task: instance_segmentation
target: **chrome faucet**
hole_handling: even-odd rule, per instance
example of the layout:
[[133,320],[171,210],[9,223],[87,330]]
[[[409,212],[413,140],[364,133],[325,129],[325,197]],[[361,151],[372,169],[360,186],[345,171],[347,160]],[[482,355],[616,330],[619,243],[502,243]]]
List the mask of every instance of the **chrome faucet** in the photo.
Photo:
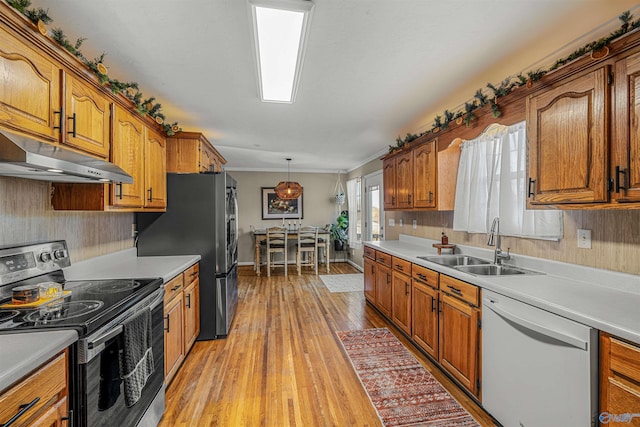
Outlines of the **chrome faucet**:
[[487,245],[490,246],[495,246],[494,259],[494,264],[501,265],[503,260],[509,260],[510,258],[509,247],[506,253],[501,249],[501,236],[499,230],[499,217],[495,217],[491,227],[489,239]]

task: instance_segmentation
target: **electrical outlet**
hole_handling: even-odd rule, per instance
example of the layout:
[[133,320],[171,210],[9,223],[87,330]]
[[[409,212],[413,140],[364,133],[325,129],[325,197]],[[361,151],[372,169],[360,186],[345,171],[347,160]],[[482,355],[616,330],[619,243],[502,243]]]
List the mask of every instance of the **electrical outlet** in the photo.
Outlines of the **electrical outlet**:
[[389,228],[390,227],[394,227],[395,225],[395,219],[391,218],[388,221]]
[[417,220],[414,219],[413,222],[413,229],[417,229]]
[[131,237],[134,238],[137,236],[136,224],[134,223],[132,223],[131,228]]
[[591,244],[591,230],[583,229],[578,229],[577,232],[577,246],[578,248],[582,248],[591,249],[592,245]]
[[399,227],[403,227],[403,219],[399,219]]

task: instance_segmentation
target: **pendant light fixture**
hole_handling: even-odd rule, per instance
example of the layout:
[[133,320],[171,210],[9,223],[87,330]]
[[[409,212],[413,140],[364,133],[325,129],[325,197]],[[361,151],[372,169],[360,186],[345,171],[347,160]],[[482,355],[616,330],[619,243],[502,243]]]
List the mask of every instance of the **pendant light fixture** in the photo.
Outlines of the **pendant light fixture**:
[[287,181],[281,181],[275,188],[275,192],[278,197],[283,200],[295,200],[302,194],[303,190],[302,186],[299,183],[290,181],[290,172],[289,167],[291,158],[287,158]]

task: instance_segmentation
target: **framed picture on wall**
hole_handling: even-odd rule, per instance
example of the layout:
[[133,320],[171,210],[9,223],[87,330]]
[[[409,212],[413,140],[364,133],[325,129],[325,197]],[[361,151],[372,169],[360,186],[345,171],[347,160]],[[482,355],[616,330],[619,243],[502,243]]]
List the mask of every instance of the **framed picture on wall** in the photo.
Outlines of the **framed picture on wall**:
[[277,196],[273,187],[262,187],[262,220],[275,219],[303,219],[303,197],[302,193],[296,200],[285,200],[281,199]]

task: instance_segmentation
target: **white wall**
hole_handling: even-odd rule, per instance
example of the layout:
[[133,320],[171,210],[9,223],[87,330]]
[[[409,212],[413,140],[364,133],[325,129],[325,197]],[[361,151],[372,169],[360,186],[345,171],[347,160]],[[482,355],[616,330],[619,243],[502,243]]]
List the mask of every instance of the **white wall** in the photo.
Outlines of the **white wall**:
[[[281,224],[281,220],[262,220],[262,192],[261,187],[273,187],[286,178],[286,172],[259,172],[229,171],[230,175],[236,179],[238,191],[239,219],[239,263],[252,263],[254,258],[254,242],[249,226],[254,225],[257,229]],[[303,186],[303,225],[312,225],[323,226],[330,223],[334,223],[339,211],[333,200],[333,191],[338,175],[334,173],[309,173],[291,172],[291,180],[298,182]],[[342,209],[347,209],[345,204]]]

